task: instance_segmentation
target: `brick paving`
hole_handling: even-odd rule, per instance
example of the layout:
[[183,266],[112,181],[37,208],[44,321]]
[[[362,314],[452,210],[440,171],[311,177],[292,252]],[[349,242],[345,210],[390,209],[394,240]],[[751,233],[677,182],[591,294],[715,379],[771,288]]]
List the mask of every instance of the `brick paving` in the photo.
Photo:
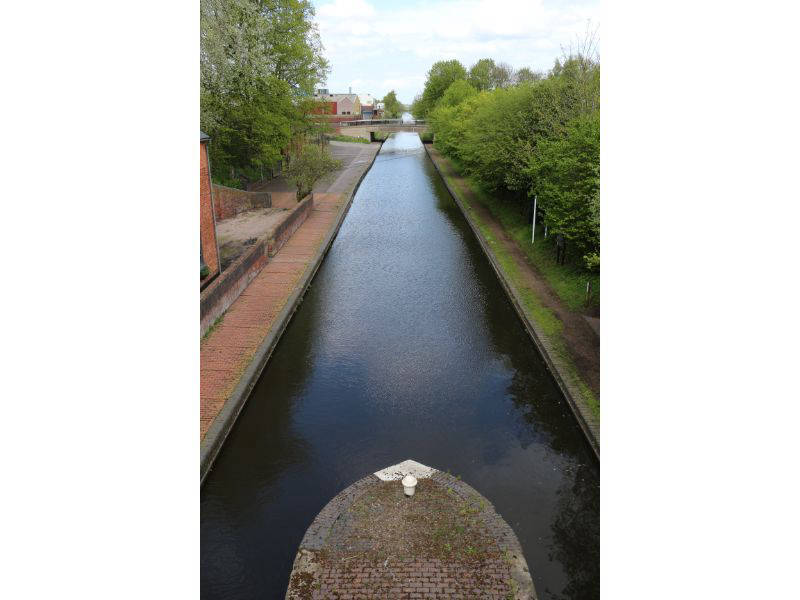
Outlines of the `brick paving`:
[[[468,484],[446,473],[435,470],[426,486],[420,484],[414,497],[395,503],[385,501],[388,486],[396,486],[401,497],[400,482],[382,482],[374,475],[365,477],[343,490],[326,505],[313,521],[300,544],[286,595],[287,600],[344,599],[493,599],[535,600],[536,594],[520,545],[513,531],[487,500]],[[442,553],[442,524],[447,524],[447,530],[461,522],[458,517],[450,521],[443,513],[462,514],[465,524],[472,519],[478,519],[459,544],[454,537],[448,538],[463,549],[465,543],[484,548],[472,558],[465,557],[462,552]],[[403,538],[404,530],[414,529],[412,519],[425,522],[413,535]],[[423,503],[416,512],[401,508],[405,502]],[[398,541],[386,545],[387,527],[391,538],[397,537]],[[449,498],[445,504],[432,500],[435,496]]]
[[326,235],[334,225],[344,198],[342,193],[315,193],[313,210],[306,220],[225,313],[223,320],[211,334],[200,343],[200,389],[201,393],[200,434],[202,439],[238,383],[244,371],[250,363],[257,349],[271,328]]
[[319,587],[311,591],[310,598],[315,599],[393,599],[479,599],[506,600],[511,592],[509,565],[501,559],[483,561],[471,570],[466,570],[463,564],[430,558],[415,558],[368,564],[362,563],[346,569],[330,566],[323,567],[318,579]]

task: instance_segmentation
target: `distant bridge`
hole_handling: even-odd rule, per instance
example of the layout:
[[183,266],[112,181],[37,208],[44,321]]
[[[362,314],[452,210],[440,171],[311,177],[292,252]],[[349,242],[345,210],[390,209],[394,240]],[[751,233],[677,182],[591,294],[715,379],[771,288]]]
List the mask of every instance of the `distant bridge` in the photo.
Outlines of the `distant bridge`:
[[344,121],[338,124],[341,132],[347,135],[352,135],[365,138],[374,139],[373,132],[408,132],[423,133],[428,131],[426,120],[409,120],[405,121],[401,119],[374,119],[372,120]]

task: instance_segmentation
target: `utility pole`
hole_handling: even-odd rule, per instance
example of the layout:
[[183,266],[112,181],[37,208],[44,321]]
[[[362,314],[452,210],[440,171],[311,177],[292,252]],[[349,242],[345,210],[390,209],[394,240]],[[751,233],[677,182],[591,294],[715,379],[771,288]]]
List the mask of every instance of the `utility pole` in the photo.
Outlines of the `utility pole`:
[[537,197],[535,194],[534,201],[533,213],[532,222],[532,233],[531,242],[533,245],[535,238],[535,225],[536,215],[537,201]]

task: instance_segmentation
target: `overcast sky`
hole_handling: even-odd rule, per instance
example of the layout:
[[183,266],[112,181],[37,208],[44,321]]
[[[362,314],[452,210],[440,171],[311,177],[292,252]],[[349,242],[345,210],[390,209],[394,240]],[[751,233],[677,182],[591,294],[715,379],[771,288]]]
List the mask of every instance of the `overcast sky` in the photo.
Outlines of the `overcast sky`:
[[593,30],[599,27],[599,0],[556,1],[548,0],[365,0],[313,0],[325,55],[332,67],[327,86],[332,93],[346,93],[351,85],[353,92],[381,97],[391,89],[395,89],[401,102],[410,103],[422,89],[430,66],[438,60],[457,59],[468,68],[480,58],[488,57],[511,64],[515,69],[525,66],[544,71],[550,68],[561,49],[585,34],[589,19]]

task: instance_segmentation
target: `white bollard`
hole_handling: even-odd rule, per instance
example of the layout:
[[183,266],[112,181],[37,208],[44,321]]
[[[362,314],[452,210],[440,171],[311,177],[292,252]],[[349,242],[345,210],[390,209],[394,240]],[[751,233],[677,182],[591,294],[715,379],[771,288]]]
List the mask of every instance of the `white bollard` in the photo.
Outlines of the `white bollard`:
[[409,497],[414,495],[415,491],[415,487],[417,484],[417,479],[413,475],[409,474],[403,478],[402,483],[404,490],[405,495]]

